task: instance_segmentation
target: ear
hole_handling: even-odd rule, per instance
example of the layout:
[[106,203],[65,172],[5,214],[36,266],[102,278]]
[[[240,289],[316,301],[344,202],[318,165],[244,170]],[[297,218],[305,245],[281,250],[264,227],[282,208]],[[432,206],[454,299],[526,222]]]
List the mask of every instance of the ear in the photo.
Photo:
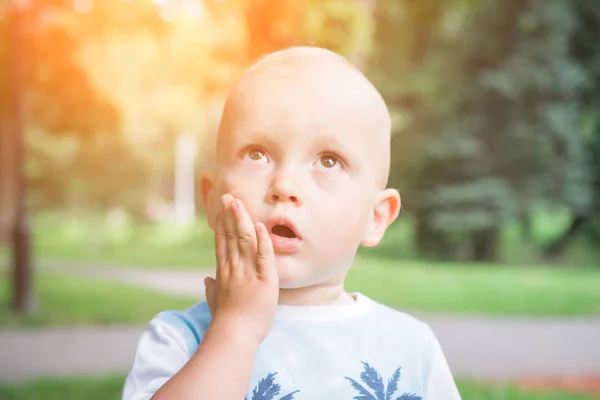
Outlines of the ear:
[[203,173],[200,178],[200,194],[204,209],[207,217],[207,221],[209,225],[212,229],[215,229],[216,212],[214,202],[214,197],[213,193],[215,184],[214,183],[214,175],[210,173]]
[[367,230],[361,244],[366,247],[374,247],[380,242],[384,235],[386,230],[391,223],[395,221],[399,214],[401,207],[401,200],[399,192],[394,189],[385,189],[378,193],[377,201],[373,210]]

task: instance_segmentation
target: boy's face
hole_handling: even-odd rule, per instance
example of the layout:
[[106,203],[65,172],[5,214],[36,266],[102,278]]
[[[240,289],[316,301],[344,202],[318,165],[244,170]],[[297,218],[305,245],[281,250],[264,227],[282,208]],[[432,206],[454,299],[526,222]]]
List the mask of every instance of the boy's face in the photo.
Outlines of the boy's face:
[[251,77],[230,96],[229,112],[235,116],[221,126],[217,158],[218,166],[214,178],[205,181],[205,202],[210,224],[214,227],[217,199],[226,192],[242,200],[253,222],[263,221],[270,230],[273,224],[285,225],[292,230],[277,226],[272,232],[281,289],[289,289],[324,284],[342,283],[360,244],[375,245],[381,238],[386,227],[396,218],[400,205],[396,190],[382,190],[382,168],[388,168],[382,160],[389,160],[383,152],[388,150],[389,134],[386,130],[386,121],[380,121],[360,95],[360,90],[348,90],[342,78],[338,83],[325,83],[316,79],[290,79],[276,74]]

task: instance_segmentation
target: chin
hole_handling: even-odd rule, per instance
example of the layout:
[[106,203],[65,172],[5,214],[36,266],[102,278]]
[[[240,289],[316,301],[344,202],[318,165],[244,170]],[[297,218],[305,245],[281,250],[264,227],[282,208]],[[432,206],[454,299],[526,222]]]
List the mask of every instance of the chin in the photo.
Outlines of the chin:
[[291,256],[276,256],[276,267],[278,272],[280,289],[295,289],[306,286],[307,277],[303,275],[306,273],[306,267],[302,267],[301,263],[300,263]]

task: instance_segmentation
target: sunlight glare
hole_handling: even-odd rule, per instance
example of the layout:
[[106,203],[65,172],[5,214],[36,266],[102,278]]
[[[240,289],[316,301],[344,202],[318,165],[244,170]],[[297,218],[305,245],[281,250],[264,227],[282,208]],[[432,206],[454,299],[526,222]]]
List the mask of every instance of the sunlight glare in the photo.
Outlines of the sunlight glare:
[[94,0],[72,0],[72,5],[76,12],[84,14],[90,13],[93,8],[94,4]]

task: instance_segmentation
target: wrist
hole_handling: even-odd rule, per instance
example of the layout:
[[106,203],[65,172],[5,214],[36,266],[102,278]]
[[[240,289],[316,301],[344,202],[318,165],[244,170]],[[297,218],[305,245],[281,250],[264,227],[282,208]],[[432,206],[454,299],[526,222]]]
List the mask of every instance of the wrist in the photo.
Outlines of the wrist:
[[231,344],[247,347],[258,347],[262,341],[263,337],[255,332],[251,323],[250,324],[242,318],[227,316],[216,316],[212,321],[207,331],[211,331],[214,335]]

